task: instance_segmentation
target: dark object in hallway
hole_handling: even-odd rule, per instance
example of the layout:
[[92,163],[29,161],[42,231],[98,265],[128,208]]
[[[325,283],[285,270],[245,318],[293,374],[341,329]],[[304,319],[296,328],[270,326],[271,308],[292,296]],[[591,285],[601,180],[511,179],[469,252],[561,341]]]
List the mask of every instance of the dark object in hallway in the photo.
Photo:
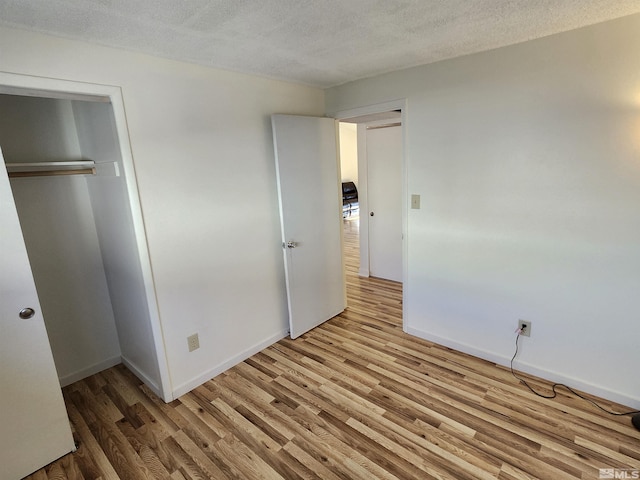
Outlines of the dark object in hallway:
[[359,210],[358,193],[357,188],[354,182],[343,182],[342,185],[343,211],[343,217],[348,217],[353,216],[358,214]]
[[640,431],[640,413],[639,413],[632,416],[632,423],[635,428]]

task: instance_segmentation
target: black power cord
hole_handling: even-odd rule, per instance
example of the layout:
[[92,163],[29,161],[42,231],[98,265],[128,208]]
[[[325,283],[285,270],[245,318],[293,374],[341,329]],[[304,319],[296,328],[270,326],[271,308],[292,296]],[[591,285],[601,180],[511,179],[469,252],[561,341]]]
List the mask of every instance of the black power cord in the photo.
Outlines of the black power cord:
[[640,410],[619,413],[608,410],[592,400],[584,396],[569,386],[559,383],[554,383],[551,387],[553,393],[550,395],[545,395],[538,392],[528,384],[525,380],[518,376],[516,374],[513,368],[513,364],[518,352],[518,341],[520,336],[521,330],[518,330],[516,335],[515,346],[515,351],[510,363],[510,369],[512,374],[516,379],[530,390],[533,394],[546,399],[551,399],[556,398],[557,394],[558,394],[556,388],[563,387],[574,395],[590,403],[607,414],[617,416],[622,416],[639,414]]

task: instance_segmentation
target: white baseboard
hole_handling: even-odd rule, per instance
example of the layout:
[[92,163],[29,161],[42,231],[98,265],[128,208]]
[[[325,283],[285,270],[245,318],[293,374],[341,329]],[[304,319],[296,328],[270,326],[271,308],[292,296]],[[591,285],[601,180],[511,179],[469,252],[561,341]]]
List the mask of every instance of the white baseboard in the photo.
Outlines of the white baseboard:
[[[596,385],[591,384],[559,373],[537,367],[529,363],[517,362],[517,370],[539,377],[553,383],[560,383],[568,385],[574,388],[629,407],[632,409],[640,409],[640,399]],[[511,357],[506,357],[446,338],[431,334],[408,326],[405,331],[409,334],[470,355],[507,367],[509,368]]]
[[168,401],[163,396],[162,390],[156,382],[154,381],[146,374],[134,363],[127,358],[128,357],[122,356],[122,363],[138,378],[144,383],[157,395],[165,401]]
[[88,377],[106,369],[110,368],[121,363],[121,356],[114,356],[85,368],[59,378],[61,387],[64,387]]
[[238,354],[210,369],[198,376],[178,386],[173,389],[173,398],[175,399],[183,395],[232,367],[280,340],[288,335],[288,330],[284,330],[270,337]]

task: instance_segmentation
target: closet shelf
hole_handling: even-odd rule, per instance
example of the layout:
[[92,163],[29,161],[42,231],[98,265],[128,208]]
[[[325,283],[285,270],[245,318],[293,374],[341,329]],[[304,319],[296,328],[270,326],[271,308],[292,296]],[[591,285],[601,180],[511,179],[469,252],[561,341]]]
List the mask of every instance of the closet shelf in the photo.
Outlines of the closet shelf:
[[32,162],[16,163],[6,162],[7,171],[10,178],[30,177],[39,176],[81,175],[96,175],[95,161],[61,161],[59,162]]

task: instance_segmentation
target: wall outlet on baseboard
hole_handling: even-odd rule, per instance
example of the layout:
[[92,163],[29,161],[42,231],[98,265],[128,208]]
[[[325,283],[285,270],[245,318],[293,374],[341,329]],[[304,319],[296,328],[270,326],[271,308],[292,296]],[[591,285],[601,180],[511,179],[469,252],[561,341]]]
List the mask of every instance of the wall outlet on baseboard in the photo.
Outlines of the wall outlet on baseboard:
[[189,352],[192,352],[200,347],[198,334],[197,333],[187,337],[187,339]]
[[531,333],[531,322],[529,321],[523,320],[519,320],[518,323],[518,330],[520,331],[519,335],[523,336],[530,337]]

